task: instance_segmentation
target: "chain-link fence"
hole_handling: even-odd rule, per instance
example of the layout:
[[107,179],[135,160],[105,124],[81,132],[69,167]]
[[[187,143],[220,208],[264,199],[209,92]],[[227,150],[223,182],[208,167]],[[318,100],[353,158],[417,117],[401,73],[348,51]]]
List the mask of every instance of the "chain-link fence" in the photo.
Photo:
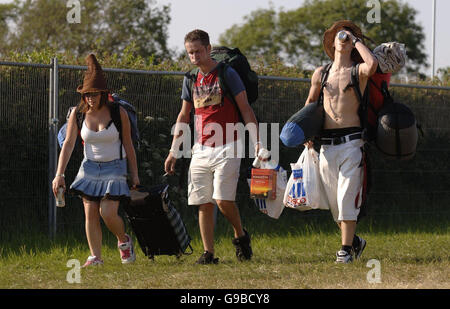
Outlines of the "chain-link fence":
[[[66,208],[57,209],[51,189],[51,182],[55,174],[59,147],[56,141],[57,131],[65,121],[68,108],[79,103],[80,96],[76,91],[77,86],[82,83],[85,67],[59,65],[55,58],[50,65],[0,62],[0,139],[1,143],[0,160],[0,210],[1,240],[16,233],[47,232],[52,237],[56,230],[76,226],[82,229],[84,220],[82,203],[77,197],[66,196]],[[391,213],[424,215],[428,213],[450,215],[447,206],[450,201],[450,172],[448,163],[450,159],[450,92],[450,88],[403,85],[393,85],[391,91],[395,99],[411,107],[422,127],[425,135],[419,139],[417,154],[413,160],[405,162],[383,160],[376,150],[372,151],[373,186],[369,210],[373,215],[383,215]],[[116,69],[105,69],[109,88],[133,104],[138,112],[138,124],[144,141],[138,151],[139,173],[143,184],[150,185],[162,181],[163,163],[171,143],[171,128],[175,121],[181,106],[181,92],[183,72],[158,72]],[[304,104],[310,87],[309,80],[303,79],[272,77],[260,77],[259,98],[252,106],[259,121],[263,123],[279,123],[280,130],[286,120]],[[179,206],[187,204],[186,194],[188,159],[182,159],[178,165],[178,174],[173,187],[177,194],[176,202]],[[73,180],[82,159],[82,151],[79,147],[74,152],[65,173],[68,186]],[[301,149],[286,148],[280,142],[280,164],[286,168],[297,159]],[[238,191],[238,201],[251,205],[245,180],[245,169],[249,167],[251,160],[244,159],[241,171],[242,184]]]

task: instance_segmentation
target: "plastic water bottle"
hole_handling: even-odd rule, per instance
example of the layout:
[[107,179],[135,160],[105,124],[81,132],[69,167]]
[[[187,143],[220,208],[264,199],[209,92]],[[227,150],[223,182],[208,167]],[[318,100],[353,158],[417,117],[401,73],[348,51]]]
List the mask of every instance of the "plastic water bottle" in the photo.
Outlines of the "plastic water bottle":
[[65,207],[64,189],[63,187],[59,187],[58,190],[56,202],[56,206],[59,207]]

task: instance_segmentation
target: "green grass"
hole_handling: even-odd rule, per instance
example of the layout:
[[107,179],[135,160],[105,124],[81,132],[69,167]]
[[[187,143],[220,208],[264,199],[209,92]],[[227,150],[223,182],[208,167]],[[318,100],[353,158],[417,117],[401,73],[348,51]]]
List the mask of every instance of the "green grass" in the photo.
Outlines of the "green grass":
[[[82,288],[117,288],[172,289],[223,288],[227,289],[244,288],[298,289],[309,288],[450,288],[450,236],[447,215],[417,215],[406,218],[393,216],[375,216],[365,219],[358,227],[358,233],[366,239],[368,244],[361,259],[349,265],[338,265],[334,263],[334,256],[340,245],[340,235],[330,216],[321,214],[317,215],[303,214],[287,209],[279,220],[273,220],[257,212],[243,210],[244,224],[251,233],[254,256],[250,262],[237,262],[231,242],[232,231],[225,219],[219,216],[216,232],[215,251],[221,262],[217,265],[194,265],[202,250],[197,224],[193,218],[186,220],[195,254],[178,259],[173,256],[156,256],[154,261],[148,260],[137,246],[137,261],[130,265],[121,265],[115,239],[111,233],[105,230],[102,252],[105,266],[81,270],[81,283],[68,283],[65,278],[70,268],[65,265],[69,259],[78,259],[82,265],[89,254],[88,245],[81,233],[62,233],[52,242],[44,235],[11,238],[2,244],[0,251],[0,288]],[[379,259],[381,267],[381,283],[370,283],[366,280],[369,269],[366,264],[371,259]]]

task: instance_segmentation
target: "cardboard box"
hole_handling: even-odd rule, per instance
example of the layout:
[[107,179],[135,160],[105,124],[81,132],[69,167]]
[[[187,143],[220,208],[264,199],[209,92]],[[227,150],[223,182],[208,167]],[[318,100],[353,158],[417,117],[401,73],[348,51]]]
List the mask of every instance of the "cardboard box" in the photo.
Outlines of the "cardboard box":
[[260,169],[252,168],[251,176],[250,191],[250,198],[267,198],[272,200],[276,199],[277,175],[277,171],[270,169]]

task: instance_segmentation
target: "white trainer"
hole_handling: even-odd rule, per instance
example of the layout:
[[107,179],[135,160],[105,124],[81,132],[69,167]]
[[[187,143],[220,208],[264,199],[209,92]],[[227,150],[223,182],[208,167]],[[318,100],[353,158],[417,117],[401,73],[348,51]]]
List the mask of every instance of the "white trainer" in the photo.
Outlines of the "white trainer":
[[128,241],[123,243],[118,242],[118,246],[121,258],[122,265],[123,264],[133,263],[136,259],[132,238],[129,235],[125,234],[126,238],[127,236]]
[[339,250],[336,254],[336,263],[342,263],[347,264],[345,263],[350,263],[353,261],[353,257],[351,254],[344,250]]
[[89,256],[87,259],[87,260],[83,266],[81,267],[83,268],[87,268],[85,267],[91,266],[104,265],[103,260],[95,256]]

